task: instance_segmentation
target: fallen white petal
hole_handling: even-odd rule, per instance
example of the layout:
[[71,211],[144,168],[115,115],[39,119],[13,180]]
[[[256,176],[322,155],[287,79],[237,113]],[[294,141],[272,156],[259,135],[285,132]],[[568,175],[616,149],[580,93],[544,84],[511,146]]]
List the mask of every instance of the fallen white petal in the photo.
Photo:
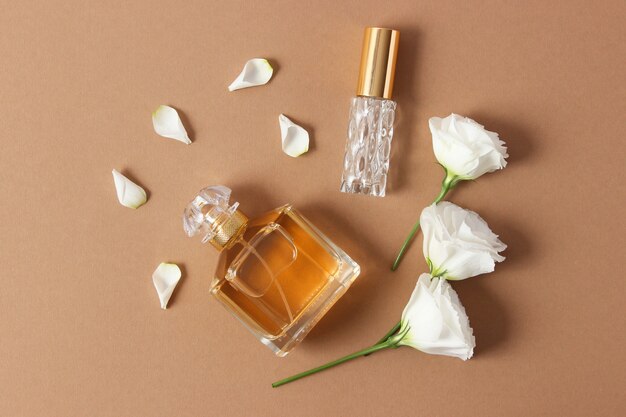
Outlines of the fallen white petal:
[[307,152],[309,148],[309,134],[304,128],[294,123],[284,115],[282,113],[279,117],[279,122],[281,131],[282,147],[283,152],[292,157],[297,157]]
[[228,88],[230,91],[267,84],[273,75],[273,69],[267,60],[262,58],[256,58],[248,61],[239,75],[231,84]]
[[162,309],[166,309],[170,298],[181,277],[181,270],[176,264],[170,263],[161,263],[154,272],[152,276],[153,282],[159,297],[161,306]]
[[153,112],[152,117],[154,129],[157,134],[164,137],[178,140],[186,144],[191,144],[191,142],[179,116],[177,111],[173,108],[165,105],[161,105]]
[[118,199],[123,206],[135,209],[146,203],[147,197],[145,190],[141,187],[133,182],[116,170],[112,170],[112,171]]

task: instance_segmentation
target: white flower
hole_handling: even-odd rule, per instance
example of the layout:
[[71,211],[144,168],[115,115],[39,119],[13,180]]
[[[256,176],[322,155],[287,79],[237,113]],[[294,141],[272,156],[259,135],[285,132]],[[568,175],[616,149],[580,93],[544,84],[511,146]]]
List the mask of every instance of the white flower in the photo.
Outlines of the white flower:
[[507,247],[490,229],[487,224],[479,215],[472,211],[464,209],[452,203],[444,201],[427,207],[421,212],[420,223],[424,236],[423,251],[433,275],[442,275],[445,279],[459,280],[490,272],[495,269],[495,262],[502,262],[505,258],[498,254]]
[[189,137],[177,111],[173,108],[165,105],[161,105],[153,112],[152,116],[153,126],[156,133],[163,137],[174,139],[186,144],[190,144],[192,143]]
[[157,291],[161,306],[162,309],[166,309],[170,298],[181,277],[181,270],[176,264],[170,263],[160,263],[152,275],[153,283]]
[[489,131],[472,119],[453,114],[445,118],[433,117],[429,119],[429,126],[432,134],[433,148],[436,157],[440,164],[445,167],[449,175],[456,175],[459,179],[468,180],[475,179],[486,173],[506,167],[507,149],[504,142],[500,140],[497,133]]
[[126,207],[135,209],[146,203],[147,197],[145,190],[141,187],[130,180],[115,169],[112,172],[117,195],[119,202]]
[[420,277],[408,303],[403,311],[399,333],[402,337],[398,344],[412,347],[426,353],[457,357],[463,360],[470,359],[473,355],[473,350],[475,346],[475,338],[467,314],[456,293],[445,279],[433,278],[425,272]]

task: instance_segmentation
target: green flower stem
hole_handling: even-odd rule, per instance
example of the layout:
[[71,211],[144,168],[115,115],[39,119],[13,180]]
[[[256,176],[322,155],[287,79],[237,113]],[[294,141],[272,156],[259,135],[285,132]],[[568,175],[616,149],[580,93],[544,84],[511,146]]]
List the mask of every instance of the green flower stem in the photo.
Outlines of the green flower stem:
[[385,341],[392,336],[399,330],[401,326],[401,322],[399,321],[388,333],[379,340],[378,340],[376,344],[380,344]]
[[392,347],[396,347],[398,341],[386,340],[386,341],[367,348],[320,366],[300,373],[281,380],[273,383],[271,386],[275,388],[280,386],[319,372],[330,368],[340,364],[378,351]]
[[[376,345],[380,344],[386,341],[391,337],[399,330],[401,326],[401,322],[398,322],[388,333],[376,342]],[[368,356],[371,354],[370,353],[364,355],[364,356]]]
[[[395,271],[398,267],[400,263],[403,258],[405,253],[413,239],[420,227],[420,223],[419,220],[415,223],[408,236],[405,240],[391,268],[392,271]],[[441,189],[439,195],[434,199],[433,203],[437,203],[441,201],[446,195],[458,182],[460,178],[453,174],[448,173],[446,169],[446,175],[442,183]]]

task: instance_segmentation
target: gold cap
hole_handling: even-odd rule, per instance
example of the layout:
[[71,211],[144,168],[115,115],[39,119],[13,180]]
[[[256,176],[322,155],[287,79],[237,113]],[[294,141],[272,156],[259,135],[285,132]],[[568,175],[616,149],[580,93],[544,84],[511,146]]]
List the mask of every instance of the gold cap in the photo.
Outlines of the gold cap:
[[365,29],[362,51],[358,84],[357,89],[357,95],[391,99],[392,93],[399,38],[399,32],[395,30],[375,27],[369,27]]

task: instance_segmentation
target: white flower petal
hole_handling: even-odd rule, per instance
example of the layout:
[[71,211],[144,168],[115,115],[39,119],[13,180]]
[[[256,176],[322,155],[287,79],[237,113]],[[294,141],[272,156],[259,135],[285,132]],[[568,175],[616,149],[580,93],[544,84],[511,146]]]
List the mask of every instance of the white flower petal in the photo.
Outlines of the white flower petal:
[[242,71],[236,79],[231,84],[228,88],[230,91],[267,84],[273,75],[273,68],[266,59],[260,58],[256,58],[247,61]]
[[297,157],[308,151],[309,147],[309,134],[304,128],[294,123],[284,115],[282,113],[279,117],[279,122],[281,131],[282,147],[283,152],[292,157]]
[[[441,313],[438,307],[437,301],[433,295],[433,291],[436,287],[430,288],[431,283],[429,274],[422,274],[430,279],[418,279],[417,285],[403,313],[403,321],[411,323],[410,335],[406,339],[407,342],[412,340],[419,344],[419,341],[428,342],[433,342],[437,340],[441,334],[444,323]],[[438,280],[432,280],[435,284]]]
[[181,277],[181,270],[176,264],[168,263],[161,263],[154,272],[152,276],[153,282],[159,297],[161,306],[162,309],[166,309],[170,298]]
[[160,105],[152,115],[152,119],[155,132],[159,135],[164,137],[178,140],[186,144],[190,144],[192,143],[184,127],[177,111],[173,108],[165,105]]
[[147,200],[147,196],[145,190],[141,187],[133,182],[116,170],[112,170],[112,171],[118,199],[123,206],[135,209],[144,204]]
[[398,344],[412,347],[426,353],[457,357],[463,360],[470,359],[473,355],[475,340],[467,315],[456,293],[445,279],[432,278],[429,274],[422,274],[419,278],[415,289],[402,314],[400,335],[404,334]]

